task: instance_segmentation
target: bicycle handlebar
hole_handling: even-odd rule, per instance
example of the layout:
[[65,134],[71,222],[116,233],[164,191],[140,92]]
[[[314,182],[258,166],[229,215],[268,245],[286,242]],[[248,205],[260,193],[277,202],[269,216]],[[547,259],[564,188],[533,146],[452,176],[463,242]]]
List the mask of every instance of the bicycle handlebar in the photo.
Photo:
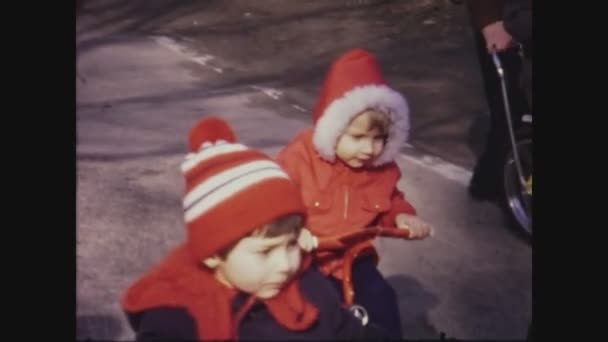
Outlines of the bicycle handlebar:
[[331,236],[319,237],[316,249],[321,251],[340,250],[346,250],[346,261],[343,265],[343,271],[344,277],[342,283],[342,288],[345,304],[351,306],[354,302],[354,293],[351,275],[352,271],[352,262],[360,253],[369,246],[363,245],[355,245],[356,242],[364,241],[368,239],[372,239],[378,236],[390,237],[408,239],[410,236],[410,231],[407,229],[391,228],[377,226],[356,230]]
[[346,249],[347,247],[355,242],[368,239],[371,239],[378,236],[408,239],[410,235],[410,231],[406,229],[391,228],[376,226],[377,227],[372,227],[361,230],[350,231],[336,235],[318,238],[318,245],[316,250],[339,250]]

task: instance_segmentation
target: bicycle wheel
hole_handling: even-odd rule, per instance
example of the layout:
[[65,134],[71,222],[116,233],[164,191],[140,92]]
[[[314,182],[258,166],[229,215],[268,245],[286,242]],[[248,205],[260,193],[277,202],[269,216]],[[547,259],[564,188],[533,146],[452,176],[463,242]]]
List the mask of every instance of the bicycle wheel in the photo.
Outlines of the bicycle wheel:
[[531,238],[533,233],[532,224],[532,177],[533,173],[532,152],[532,137],[527,130],[516,135],[516,144],[521,164],[523,176],[525,184],[522,184],[518,176],[515,160],[512,149],[508,150],[505,160],[503,172],[505,203],[505,208],[513,222],[521,232],[523,232],[527,238]]

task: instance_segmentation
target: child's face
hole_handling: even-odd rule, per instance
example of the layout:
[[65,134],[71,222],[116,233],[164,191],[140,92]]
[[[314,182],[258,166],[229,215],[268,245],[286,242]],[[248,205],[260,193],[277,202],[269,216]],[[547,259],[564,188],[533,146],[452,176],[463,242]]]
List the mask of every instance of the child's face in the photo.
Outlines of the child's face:
[[378,128],[374,128],[370,129],[371,123],[369,110],[357,115],[339,138],[336,148],[336,154],[338,158],[351,167],[355,168],[359,168],[368,166],[381,154],[384,147],[386,137],[382,134]]
[[295,232],[274,237],[252,236],[244,238],[238,242],[225,259],[221,261],[216,269],[216,277],[224,284],[244,292],[252,294],[262,299],[270,298],[278,294],[282,285],[299,269],[301,258],[301,253]]

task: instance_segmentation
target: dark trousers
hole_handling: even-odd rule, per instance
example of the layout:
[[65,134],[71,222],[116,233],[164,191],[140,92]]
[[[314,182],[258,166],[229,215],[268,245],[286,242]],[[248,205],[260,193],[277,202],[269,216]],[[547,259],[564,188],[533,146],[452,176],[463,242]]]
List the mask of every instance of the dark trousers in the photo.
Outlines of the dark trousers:
[[[509,143],[508,123],[506,118],[500,80],[490,54],[486,49],[484,37],[480,32],[476,32],[475,37],[476,48],[482,76],[484,89],[491,116],[491,123],[484,151],[477,162],[474,172],[473,182],[489,191],[500,191],[501,185],[499,177],[504,153]],[[514,130],[521,126],[521,115],[530,113],[525,93],[521,87],[520,82],[522,63],[520,56],[513,50],[498,54],[504,69]]]
[[[373,260],[370,256],[363,256],[355,261],[352,268],[352,277],[355,294],[354,302],[364,307],[368,313],[370,322],[382,328],[391,336],[395,338],[401,338],[402,334],[401,321],[397,298],[395,291],[378,270]],[[342,282],[331,276],[330,278],[342,297]]]

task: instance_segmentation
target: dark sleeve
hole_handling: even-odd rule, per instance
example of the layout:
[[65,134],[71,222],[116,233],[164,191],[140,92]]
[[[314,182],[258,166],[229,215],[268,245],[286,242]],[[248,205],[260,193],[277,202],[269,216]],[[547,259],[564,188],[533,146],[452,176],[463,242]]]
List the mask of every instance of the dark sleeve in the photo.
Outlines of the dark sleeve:
[[494,22],[502,20],[503,18],[504,0],[468,0],[466,1],[473,27],[477,30],[481,31],[486,26]]
[[144,311],[140,314],[138,327],[135,329],[136,335],[136,341],[193,341],[197,340],[196,325],[193,318],[186,309],[178,308],[157,308]]
[[519,41],[526,44],[532,40],[532,15],[531,0],[510,0],[505,3],[504,12],[504,21],[505,29],[514,37]]

